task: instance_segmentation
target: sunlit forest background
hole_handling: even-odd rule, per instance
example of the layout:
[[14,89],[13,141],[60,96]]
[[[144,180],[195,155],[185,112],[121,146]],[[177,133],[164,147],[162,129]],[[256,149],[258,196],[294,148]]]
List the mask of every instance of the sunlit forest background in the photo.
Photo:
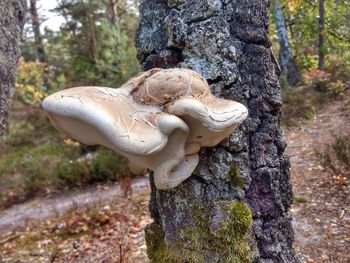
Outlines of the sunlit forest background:
[[138,24],[138,1],[96,1],[66,0],[58,1],[55,9],[51,10],[51,15],[59,16],[65,18],[57,31],[40,26],[48,18],[41,15],[41,6],[44,1],[31,0],[28,7],[27,23],[24,30],[21,44],[22,58],[19,65],[16,87],[13,100],[10,133],[4,140],[0,153],[0,207],[5,207],[18,202],[22,202],[32,196],[59,190],[68,187],[85,185],[97,181],[116,180],[126,175],[124,160],[108,150],[94,147],[86,147],[70,140],[59,134],[48,121],[41,108],[41,102],[45,96],[62,89],[70,87],[89,85],[117,87],[141,70],[140,66],[136,57],[136,49],[134,43],[135,34]]
[[[41,108],[41,102],[47,95],[66,88],[86,85],[118,87],[141,70],[134,41],[139,22],[138,0],[58,0],[51,11],[43,13],[44,0],[29,0],[26,26],[23,31],[21,46],[22,57],[19,64],[16,87],[12,103],[9,135],[4,136],[0,151],[0,209],[8,208],[15,204],[22,203],[36,196],[46,196],[73,188],[82,188],[98,182],[125,181],[132,177],[126,166],[125,159],[102,147],[88,147],[59,134],[49,122]],[[282,128],[296,127],[313,119],[316,113],[329,103],[340,104],[343,110],[350,109],[349,100],[344,100],[350,88],[350,0],[292,0],[274,0],[271,6],[270,19],[270,37],[275,58],[280,62],[282,72],[280,83],[284,102],[282,121]],[[337,138],[329,145],[321,149],[316,149],[317,162],[335,178],[339,184],[346,185],[350,178],[350,134]],[[50,15],[62,18],[56,28],[44,26]],[[293,73],[288,75],[286,64],[292,65]],[[285,53],[288,60],[285,64],[282,60]],[[308,201],[298,197],[295,202]]]
[[[90,0],[58,0],[55,8],[51,10],[51,14],[65,18],[57,31],[40,25],[49,18],[41,13],[42,1],[31,0],[29,4],[28,16],[21,43],[22,58],[20,62],[12,108],[10,134],[4,138],[4,142],[0,150],[0,207],[6,207],[14,203],[21,202],[35,195],[57,191],[63,188],[81,186],[98,181],[117,180],[128,175],[124,160],[108,150],[96,147],[86,147],[59,134],[48,121],[40,107],[41,100],[49,94],[65,88],[86,85],[117,87],[141,70],[137,57],[134,41],[139,21],[138,0],[106,0],[102,1]],[[320,31],[319,14],[320,16],[319,2],[314,0],[308,1],[279,1],[283,15],[294,62],[301,77],[294,85],[289,84],[287,77],[282,72],[281,85],[284,99],[283,118],[283,125],[296,125],[300,120],[311,119],[316,111],[327,101],[339,99],[350,86],[350,2],[343,0],[325,1],[324,28]],[[281,45],[276,18],[276,4],[271,5],[270,21],[270,36],[276,58],[278,59]],[[324,56],[324,66],[319,67],[320,51]],[[320,33],[324,39],[324,43],[319,43]]]

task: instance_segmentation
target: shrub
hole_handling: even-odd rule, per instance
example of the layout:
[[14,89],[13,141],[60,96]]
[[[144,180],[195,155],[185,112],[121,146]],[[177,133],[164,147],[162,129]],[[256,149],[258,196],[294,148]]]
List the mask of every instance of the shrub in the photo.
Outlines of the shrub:
[[345,85],[342,80],[335,78],[335,76],[328,72],[319,70],[315,68],[311,68],[313,69],[310,69],[304,73],[304,78],[305,82],[304,85],[309,88],[314,89],[318,91],[326,93],[325,96],[329,95],[333,97],[334,98],[344,95],[345,89]]
[[67,185],[75,185],[83,183],[86,183],[87,179],[89,175],[89,169],[85,162],[81,162],[70,160],[61,163],[58,167],[55,173],[56,173],[57,177],[62,181],[62,184]]
[[334,179],[337,179],[340,184],[345,184],[345,178],[350,179],[350,135],[342,137],[338,137],[334,143],[327,146],[325,150],[321,151],[316,151],[316,155],[319,161],[324,168],[332,174]]
[[111,180],[119,180],[123,178],[127,175],[127,160],[123,157],[117,154],[113,151],[105,148],[99,148],[95,153],[92,159],[90,166],[90,176],[92,181]]
[[35,146],[22,146],[17,148],[13,148],[0,158],[0,206],[7,206],[13,203],[25,201],[26,199],[39,193],[61,189],[65,187],[79,186],[86,185],[90,183],[105,181],[117,181],[129,176],[126,159],[118,155],[114,151],[102,148],[93,153],[87,153],[88,157],[81,156],[80,149],[80,145],[76,143],[64,143],[48,143]]
[[298,87],[282,89],[283,104],[282,109],[282,118],[283,124],[288,126],[297,124],[298,121],[312,119],[314,116],[316,111],[327,101],[328,97],[324,93],[318,92],[314,90],[304,86],[300,86]]
[[16,91],[20,99],[27,104],[32,105],[39,105],[43,98],[47,95],[46,93],[47,87],[45,86],[45,82],[44,77],[50,74],[49,67],[45,64],[38,61],[33,61],[27,62],[22,59],[19,64],[19,67],[17,75],[16,84]]
[[342,81],[338,80],[335,82],[330,83],[327,87],[327,93],[331,95],[335,98],[340,97],[338,96],[343,96],[345,92],[345,85]]
[[312,68],[310,69],[304,73],[304,77],[306,86],[313,88],[320,91],[326,91],[328,84],[329,86],[331,74],[324,71],[319,70],[315,68]]
[[105,148],[99,148],[98,150],[92,153],[88,153],[84,156],[74,160],[66,160],[59,165],[56,172],[56,176],[61,180],[64,185],[78,185],[109,180],[114,181],[122,179],[127,176],[128,172],[126,159],[113,151]]
[[339,81],[346,82],[350,79],[350,51],[346,51],[348,52],[344,52],[343,56],[341,57],[338,55],[332,54],[334,55],[328,55],[326,63],[327,63],[326,68],[327,71],[331,73],[331,81],[335,82],[339,80]]
[[60,185],[61,181],[56,175],[55,170],[62,161],[66,159],[74,159],[79,153],[79,149],[64,145],[56,144],[44,144],[37,146],[32,146],[13,148],[0,158],[0,184],[2,188],[1,199],[6,203],[6,197],[10,192],[13,198],[14,197],[25,195],[30,196],[49,188],[54,188],[59,185]]

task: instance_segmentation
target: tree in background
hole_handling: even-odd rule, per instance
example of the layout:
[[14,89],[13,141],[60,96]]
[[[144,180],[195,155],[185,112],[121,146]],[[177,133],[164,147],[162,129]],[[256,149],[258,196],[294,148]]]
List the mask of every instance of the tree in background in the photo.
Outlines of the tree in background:
[[34,34],[35,44],[37,52],[37,56],[40,62],[46,63],[46,57],[43,40],[42,37],[40,30],[40,22],[38,12],[37,4],[37,0],[30,0],[30,8],[29,8],[32,25],[32,29]]
[[282,11],[282,7],[279,0],[274,0],[274,11],[276,24],[278,33],[280,48],[279,57],[283,72],[287,79],[289,85],[295,85],[301,81],[301,75],[296,64],[294,60],[293,55],[292,49],[290,44],[284,15]]
[[319,70],[324,70],[325,66],[324,67],[325,61],[325,36],[325,4],[324,0],[319,0],[319,37],[318,48],[319,52],[318,67]]
[[[284,0],[278,0],[282,6],[282,15],[284,16],[285,26],[282,26],[283,23],[272,23],[270,26],[270,34],[273,45],[273,50],[281,52],[285,50],[284,43],[281,43],[281,31],[288,37],[289,43],[294,56],[293,57],[299,70],[303,77],[303,80],[294,91],[284,89],[284,99],[287,103],[284,112],[286,116],[292,116],[285,112],[310,112],[304,115],[309,118],[327,99],[342,96],[350,83],[350,0],[327,1],[315,0],[308,1],[294,0],[290,1]],[[272,8],[270,14],[273,21],[278,21],[279,15],[276,8]],[[288,87],[287,78],[281,78],[281,87]],[[307,108],[303,110],[294,111],[295,105],[303,105]],[[275,1],[274,7],[279,4]],[[285,28],[288,30],[280,30],[280,28]],[[298,96],[298,93],[303,93],[303,95]],[[281,63],[283,69],[283,60]]]
[[148,0],[141,3],[141,23],[137,38],[138,56],[145,70],[155,67],[182,67],[194,69],[207,79],[215,95],[241,102],[249,107],[249,117],[238,130],[218,146],[201,152],[199,166],[191,177],[176,188],[165,191],[158,190],[153,186],[150,209],[154,222],[146,227],[146,240],[150,262],[289,262],[299,262],[292,247],[293,239],[290,210],[292,195],[288,160],[283,154],[286,145],[282,138],[279,123],[282,102],[278,77],[278,66],[272,54],[268,37],[268,21],[269,1],[219,1],[186,1],[176,0],[168,1]]
[[[64,17],[65,21],[57,32],[44,27],[44,34],[40,30],[40,22],[43,18],[41,12],[37,7],[38,0],[30,0],[31,5],[30,14],[32,27],[27,27],[21,45],[22,52],[24,59],[21,64],[23,70],[18,83],[22,101],[30,100],[32,105],[38,105],[40,100],[30,98],[42,98],[47,91],[55,91],[69,86],[86,85],[97,85],[117,87],[141,70],[136,57],[136,50],[133,43],[138,22],[137,1],[133,2],[125,0],[107,0],[103,1],[91,0],[60,0],[54,11],[59,15]],[[31,76],[27,69],[34,67],[36,73],[43,72],[42,76]],[[35,62],[38,58],[40,63]],[[42,83],[39,85],[33,84]]]
[[0,1],[0,74],[0,138],[7,129],[8,125],[9,103],[11,95],[13,94],[13,88],[15,81],[16,72],[18,60],[20,56],[20,51],[18,45],[22,28],[24,24],[24,18],[26,10],[26,0],[10,0],[8,1]]
[[[93,0],[86,1],[68,0],[61,0],[55,11],[66,18],[66,22],[61,28],[60,32],[52,39],[48,39],[48,44],[52,49],[52,58],[60,60],[57,56],[59,56],[58,48],[66,51],[65,69],[63,69],[71,80],[73,85],[110,85],[115,87],[119,86],[122,82],[138,72],[140,68],[136,59],[136,51],[133,45],[134,29],[137,23],[137,16],[130,7],[127,1],[104,1],[104,2]],[[51,61],[54,65],[57,62]]]
[[117,8],[118,0],[107,0],[109,1],[105,3],[107,7],[107,16],[111,24],[111,25],[115,25],[117,18],[118,13]]
[[[283,11],[287,21],[287,27],[290,32],[289,36],[292,36],[289,40],[298,66],[303,70],[307,70],[311,68],[318,68],[320,64],[324,64],[323,69],[330,71],[336,75],[339,68],[336,64],[341,64],[343,68],[348,68],[347,64],[350,60],[350,1],[348,0],[336,1],[313,0],[309,1],[294,0],[292,1],[280,0],[281,4],[286,7]],[[272,32],[277,32],[277,29],[272,28]],[[275,19],[275,14],[272,13],[273,19]]]

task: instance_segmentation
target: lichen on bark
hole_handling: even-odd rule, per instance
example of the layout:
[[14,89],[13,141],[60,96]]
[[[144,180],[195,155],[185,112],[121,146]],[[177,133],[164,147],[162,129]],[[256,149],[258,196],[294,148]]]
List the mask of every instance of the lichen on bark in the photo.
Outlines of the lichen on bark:
[[[167,68],[172,67],[182,67],[194,69],[208,80],[212,90],[216,96],[239,101],[249,108],[249,117],[229,138],[216,147],[202,150],[198,167],[190,178],[173,190],[163,191],[152,188],[150,211],[158,230],[159,245],[151,245],[152,232],[146,231],[148,243],[150,258],[161,255],[164,250],[176,251],[176,255],[187,255],[186,251],[197,252],[198,242],[178,242],[185,240],[189,229],[194,228],[193,233],[200,233],[198,217],[203,224],[209,224],[210,231],[222,225],[228,217],[223,216],[219,203],[231,204],[244,202],[251,208],[253,223],[248,232],[250,250],[257,253],[250,253],[253,262],[299,262],[293,248],[293,231],[291,225],[290,207],[292,196],[288,159],[283,155],[286,145],[282,139],[279,123],[282,102],[278,77],[279,69],[270,49],[271,44],[268,38],[268,13],[270,1],[234,0],[148,0],[142,1],[140,6],[141,22],[136,41],[140,60],[145,70],[155,67]],[[207,248],[201,257],[202,262],[221,262],[218,253],[210,248],[211,239],[201,238],[201,246]],[[228,254],[233,244],[225,237],[221,243],[220,253]],[[177,258],[178,262],[191,262],[190,259]],[[225,231],[233,240],[234,234],[229,231]],[[203,217],[199,217],[194,211],[200,211]]]

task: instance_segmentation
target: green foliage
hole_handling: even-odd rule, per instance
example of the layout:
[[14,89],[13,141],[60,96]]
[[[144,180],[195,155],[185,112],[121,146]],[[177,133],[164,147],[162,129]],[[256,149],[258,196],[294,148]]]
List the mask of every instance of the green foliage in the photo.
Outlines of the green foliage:
[[95,152],[90,165],[90,170],[91,176],[93,181],[99,181],[108,179],[110,180],[114,180],[118,179],[119,180],[125,177],[127,169],[127,164],[126,159],[118,155],[113,151],[105,148],[101,148]]
[[0,171],[2,184],[7,184],[11,179],[10,177],[15,177],[12,179],[19,179],[12,182],[15,184],[19,183],[18,188],[22,185],[24,192],[32,192],[44,189],[49,186],[56,185],[60,183],[55,173],[56,168],[64,159],[77,157],[78,150],[65,145],[53,144],[45,144],[34,147],[22,147],[18,149],[14,149],[10,151],[0,159]]
[[89,175],[89,169],[85,162],[73,160],[65,160],[59,165],[58,165],[55,171],[54,171],[57,176],[57,178],[64,182],[65,184],[70,185],[74,185],[86,183],[87,179]]
[[304,79],[305,81],[304,85],[308,87],[325,93],[325,96],[329,95],[333,97],[334,98],[344,95],[345,89],[345,85],[340,79],[332,81],[332,77],[331,73],[327,73],[327,72],[313,68],[304,73]]
[[127,1],[118,1],[118,7],[119,11],[117,21],[113,24],[106,18],[105,11],[107,7],[107,3],[94,0],[90,1],[84,0],[60,0],[56,11],[59,15],[63,15],[67,21],[61,28],[59,32],[46,31],[44,38],[48,40],[45,45],[49,63],[55,66],[56,71],[60,74],[64,74],[67,82],[71,86],[84,85],[96,85],[117,87],[134,75],[140,71],[140,66],[136,58],[136,49],[133,42],[138,21],[138,19],[134,11]]
[[[73,144],[57,143],[55,144],[45,144],[34,147],[21,147],[18,149],[13,149],[3,156],[0,160],[0,182],[7,191],[17,190],[17,195],[26,194],[30,195],[39,191],[39,192],[49,188],[56,189],[61,187],[79,185],[100,181],[113,180],[113,181],[121,179],[128,176],[125,159],[119,156],[111,150],[101,149],[92,154],[92,158],[90,162],[81,160],[79,145]],[[3,193],[2,199],[6,198],[6,193]]]
[[103,41],[100,42],[99,49],[99,55],[96,61],[97,79],[100,85],[115,87],[121,85],[131,77],[135,75],[140,71],[140,67],[136,57],[136,50],[128,37],[121,29],[121,25],[117,24],[112,27],[107,20],[103,20],[100,27],[99,36]]
[[62,72],[62,74],[56,74],[56,78],[53,82],[51,87],[51,91],[58,91],[64,89],[67,85],[66,86],[67,81],[65,76]]
[[[293,42],[293,48],[296,52],[296,57],[301,59],[315,62],[315,55],[317,55],[318,49],[317,43],[318,35],[318,1],[303,1],[299,0],[289,1],[283,1],[285,7],[284,11],[288,21],[290,22],[290,29]],[[343,2],[337,1],[325,1],[326,19],[325,23],[326,43],[325,50],[327,55],[329,53],[340,55],[350,48],[350,33],[349,26],[350,20],[349,13],[350,9],[349,6],[350,2],[347,0]],[[310,63],[307,68],[310,68]]]
[[20,99],[24,102],[30,105],[38,105],[46,95],[46,91],[47,87],[44,84],[44,74],[49,74],[49,69],[47,65],[38,61],[34,61],[26,62],[23,60],[21,60],[19,66],[16,83],[16,91]]
[[164,233],[160,225],[153,223],[146,228],[146,235],[147,251],[151,262],[188,263],[186,262],[200,263],[209,261],[208,255],[217,255],[217,258],[209,258],[212,262],[235,263],[244,263],[253,262],[255,250],[249,240],[249,234],[250,228],[253,222],[251,210],[245,203],[236,201],[221,201],[214,203],[221,211],[226,216],[220,226],[213,228],[210,224],[210,213],[207,207],[192,209],[195,220],[195,225],[186,229],[183,233],[179,233],[170,248],[164,239]]
[[343,96],[345,92],[345,84],[340,80],[338,80],[335,82],[330,83],[327,87],[327,93],[331,94],[334,98],[341,96]]
[[[99,148],[96,152],[90,153],[90,157],[82,157],[77,160],[68,160],[64,162],[57,167],[57,177],[64,181],[64,183],[70,185],[103,181],[108,180],[113,180],[111,181],[119,180],[123,178],[127,175],[127,166],[126,159],[118,155],[114,151],[104,148]],[[92,160],[85,160],[89,158]]]
[[[317,0],[306,1],[298,0],[289,1],[285,0],[280,0],[283,7],[283,13],[285,18],[290,41],[292,48],[295,60],[302,71],[306,71],[317,68],[318,62],[318,53],[319,23],[318,19],[319,13],[319,6]],[[326,63],[325,68],[326,72],[330,73],[331,77],[330,81],[335,82],[338,80],[344,82],[348,81],[350,77],[349,72],[350,54],[350,0],[340,1],[336,1],[325,1],[325,29],[324,33],[325,40],[324,51],[326,55]],[[279,45],[277,31],[275,24],[275,16],[272,5],[270,16],[271,20],[270,27],[270,38],[273,44],[273,48],[277,54],[279,50]]]
[[349,50],[345,52],[340,56],[336,54],[331,54],[328,56],[327,63],[327,67],[328,71],[331,75],[331,80],[332,82],[341,81],[344,83],[350,80],[350,48]]

